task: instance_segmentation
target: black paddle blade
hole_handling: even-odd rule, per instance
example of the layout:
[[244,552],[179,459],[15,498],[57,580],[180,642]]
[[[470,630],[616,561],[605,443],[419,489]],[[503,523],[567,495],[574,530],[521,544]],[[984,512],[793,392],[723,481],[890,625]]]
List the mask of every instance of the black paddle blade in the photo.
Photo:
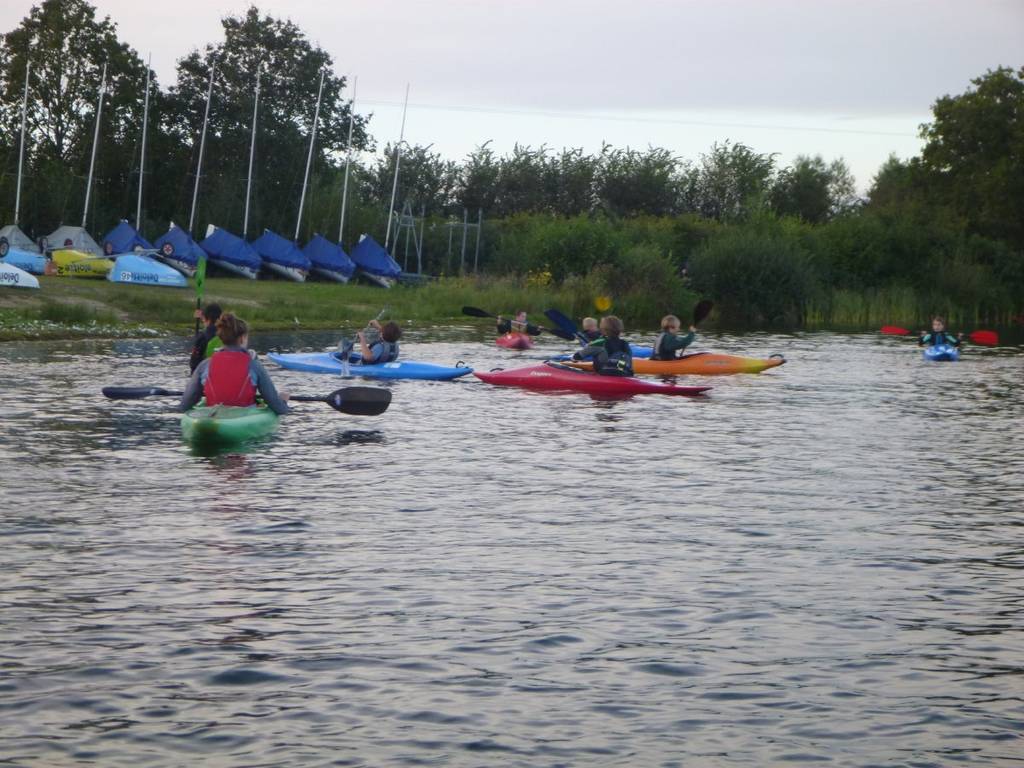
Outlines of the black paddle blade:
[[106,398],[126,400],[140,399],[152,396],[182,397],[183,393],[179,391],[170,391],[162,388],[154,387],[121,387],[111,386],[102,388],[102,393]]
[[558,328],[552,328],[542,327],[543,330],[565,340],[575,341],[576,337],[572,334]]
[[485,318],[492,318],[496,316],[483,310],[482,309],[470,306],[463,306],[461,310],[462,314],[469,316]]
[[693,325],[697,325],[706,318],[711,311],[714,305],[711,300],[704,299],[698,302],[693,311]]
[[341,388],[326,396],[291,396],[291,400],[298,401],[325,402],[337,411],[352,415],[377,415],[386,411],[390,404],[392,397],[391,392],[385,389],[372,387],[357,387]]

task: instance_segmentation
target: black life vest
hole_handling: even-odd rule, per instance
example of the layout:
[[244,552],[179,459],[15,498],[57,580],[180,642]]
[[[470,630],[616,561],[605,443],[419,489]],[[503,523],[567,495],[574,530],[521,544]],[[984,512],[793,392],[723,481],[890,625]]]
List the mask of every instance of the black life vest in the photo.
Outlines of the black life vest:
[[664,331],[657,336],[657,337],[654,343],[651,358],[653,360],[671,360],[676,358],[675,352],[663,352],[663,343],[667,335]]
[[603,375],[633,376],[632,355],[629,343],[620,338],[610,337],[605,337],[603,344],[607,357],[596,361],[595,370]]

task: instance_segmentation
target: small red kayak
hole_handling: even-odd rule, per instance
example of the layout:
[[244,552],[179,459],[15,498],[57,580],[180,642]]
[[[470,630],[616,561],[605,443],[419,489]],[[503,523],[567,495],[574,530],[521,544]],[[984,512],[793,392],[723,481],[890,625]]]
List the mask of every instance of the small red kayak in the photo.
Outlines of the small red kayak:
[[510,349],[523,350],[533,348],[533,341],[529,335],[525,333],[515,332],[510,332],[496,338],[496,344],[501,347]]
[[601,375],[578,370],[549,362],[524,368],[487,372],[473,371],[476,377],[488,383],[501,386],[512,386],[538,390],[580,392],[595,395],[618,396],[628,396],[640,394],[654,394],[688,396],[696,396],[710,390],[710,386],[679,386],[632,377]]

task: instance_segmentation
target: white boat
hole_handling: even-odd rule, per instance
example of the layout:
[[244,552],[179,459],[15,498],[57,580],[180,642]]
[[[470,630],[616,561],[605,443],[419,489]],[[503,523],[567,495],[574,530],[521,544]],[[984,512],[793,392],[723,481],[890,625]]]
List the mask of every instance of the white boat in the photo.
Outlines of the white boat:
[[19,288],[33,288],[37,289],[40,287],[38,279],[31,274],[17,267],[4,263],[0,263],[0,287]]

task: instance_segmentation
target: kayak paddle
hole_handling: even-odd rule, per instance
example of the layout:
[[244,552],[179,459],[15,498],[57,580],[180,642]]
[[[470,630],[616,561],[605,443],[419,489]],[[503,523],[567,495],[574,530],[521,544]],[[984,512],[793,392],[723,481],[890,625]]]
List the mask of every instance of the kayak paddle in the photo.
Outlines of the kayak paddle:
[[[997,346],[999,343],[998,335],[995,331],[987,330],[977,330],[966,335],[973,343],[985,346]],[[885,335],[905,336],[910,335],[917,335],[908,329],[898,326],[886,325],[881,328],[881,333]]]
[[544,311],[545,316],[560,329],[565,333],[569,335],[568,338],[577,340],[581,345],[586,346],[589,342],[585,336],[580,332],[576,324],[573,320],[556,309],[549,309]]
[[[492,318],[497,319],[498,316],[476,307],[468,306],[464,306],[461,310],[464,315],[483,318]],[[527,331],[532,328],[550,333],[566,340],[571,340],[575,338],[573,335],[562,330],[549,328],[542,326],[536,326],[532,324],[527,324]]]
[[714,305],[712,301],[705,299],[698,302],[693,311],[693,324],[695,327],[709,315]]
[[[389,407],[392,397],[391,392],[387,389],[371,387],[354,386],[339,389],[325,396],[293,395],[288,399],[299,402],[323,402],[340,412],[352,415],[377,415],[384,412]],[[111,387],[103,387],[102,394],[109,399],[129,400],[140,399],[152,396],[181,397],[184,393],[180,391],[173,391],[157,387]]]

